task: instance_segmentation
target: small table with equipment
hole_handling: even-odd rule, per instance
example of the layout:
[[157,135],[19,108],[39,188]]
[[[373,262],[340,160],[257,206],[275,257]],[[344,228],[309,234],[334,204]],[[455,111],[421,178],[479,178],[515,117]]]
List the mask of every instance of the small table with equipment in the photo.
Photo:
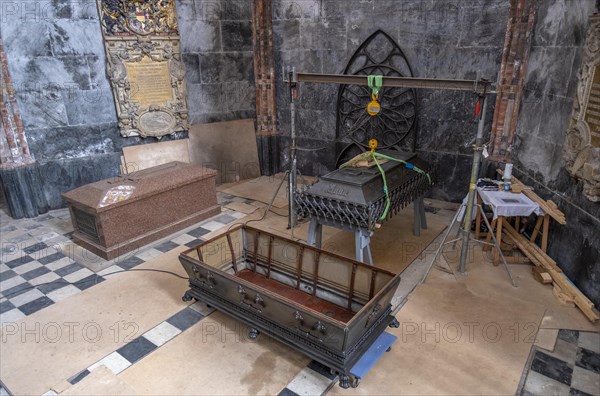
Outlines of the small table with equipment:
[[[534,213],[539,216],[539,219],[544,219],[544,212],[540,209],[539,205],[528,198],[525,194],[499,190],[495,191],[480,187],[477,187],[477,197],[478,203],[482,202],[491,207],[493,214],[493,219],[491,224],[491,228],[488,232],[486,239],[489,243],[492,233],[495,226],[497,243],[500,245],[502,240],[502,229],[504,224],[508,222],[508,218],[515,217],[515,226],[517,230],[520,228],[520,216],[528,216]],[[477,215],[475,227],[475,237],[479,239],[480,233],[480,224],[481,218]],[[499,254],[497,249],[494,254],[494,263],[496,266],[499,262]],[[506,257],[507,261],[513,261],[510,257]],[[547,242],[547,231],[544,236]],[[531,238],[535,240],[537,233]],[[544,246],[544,252],[546,247]]]

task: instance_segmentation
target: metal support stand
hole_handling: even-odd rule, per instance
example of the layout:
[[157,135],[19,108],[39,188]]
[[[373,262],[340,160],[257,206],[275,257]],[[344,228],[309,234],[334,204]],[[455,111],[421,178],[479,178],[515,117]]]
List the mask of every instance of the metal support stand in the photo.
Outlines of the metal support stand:
[[[485,92],[480,96],[480,100],[483,96],[483,100],[481,112],[478,124],[478,128],[475,142],[469,189],[466,206],[466,213],[468,213],[470,218],[472,212],[472,208],[476,186],[475,184],[478,177],[483,147],[482,145],[484,124],[487,110],[487,95]],[[465,221],[463,225],[462,238],[463,242],[461,251],[459,272],[464,274],[466,265],[466,257],[468,253],[468,247],[469,235],[471,226],[470,221],[467,221],[467,216],[465,216]]]
[[[455,244],[458,240],[462,240],[459,270],[460,273],[464,273],[466,269],[466,262],[468,253],[469,241],[473,241],[484,244],[495,246],[513,286],[517,286],[511,274],[507,263],[491,227],[485,215],[481,205],[477,204],[477,216],[482,215],[486,225],[492,237],[493,244],[475,239],[470,236],[473,207],[476,191],[476,181],[478,177],[483,148],[482,144],[487,104],[487,91],[485,88],[483,92],[480,96],[481,112],[478,122],[478,128],[474,147],[474,151],[469,188],[466,204],[462,204],[445,234],[443,239],[431,263],[422,280],[423,282],[431,269],[440,253],[444,245],[451,243]],[[447,241],[448,236],[459,215],[463,209],[465,214],[461,232],[463,237],[458,237],[450,241]]]
[[[363,228],[353,229],[355,236],[355,256],[356,260],[373,266],[373,261],[370,246],[370,242],[373,232]],[[427,225],[425,212],[425,208],[423,196],[419,196],[414,202],[414,217],[413,234],[419,237],[421,229],[427,229]],[[322,239],[322,229],[323,225],[319,222],[317,218],[311,218],[309,225],[307,237],[307,244],[321,249]]]
[[288,181],[288,193],[289,197],[288,216],[288,229],[292,229],[292,236],[293,234],[293,229],[296,224],[296,217],[294,203],[294,193],[296,192],[297,184],[297,158],[296,153],[297,149],[296,142],[295,107],[295,101],[297,94],[297,75],[295,67],[288,67],[287,72],[287,81],[290,93],[290,110],[291,118],[290,122],[291,132],[290,163],[290,167]]
[[[477,212],[477,216],[481,215],[492,237],[493,243],[488,242],[475,239],[471,237],[470,233],[467,234],[468,239],[466,243],[463,237],[458,237],[448,241],[448,237],[455,223],[460,223],[459,217],[460,213],[464,211],[463,224],[467,224],[470,229],[473,205],[471,200],[471,205],[463,203],[455,215],[452,221],[448,227],[440,245],[421,282],[424,281],[440,254],[444,246],[450,244],[454,244],[461,239],[463,242],[461,253],[461,264],[462,266],[463,253],[466,262],[466,255],[469,252],[464,250],[469,241],[472,241],[486,245],[494,246],[497,250],[513,287],[517,287],[517,286],[507,264],[505,257],[502,252],[492,228],[486,217],[482,207],[480,204],[476,204]],[[464,237],[464,227],[463,229],[463,235]],[[464,270],[459,272],[464,272]]]

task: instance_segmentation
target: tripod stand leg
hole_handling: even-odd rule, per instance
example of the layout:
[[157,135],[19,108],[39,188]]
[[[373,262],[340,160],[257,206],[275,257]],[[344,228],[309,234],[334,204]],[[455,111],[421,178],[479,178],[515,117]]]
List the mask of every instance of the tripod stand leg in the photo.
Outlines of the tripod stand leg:
[[429,265],[421,281],[422,284],[431,270],[441,251],[443,247],[446,243],[446,241],[454,225],[457,220],[460,213],[464,205],[461,206],[457,211],[455,215],[450,223],[440,244],[433,259]]
[[489,223],[481,205],[477,205],[486,225],[490,231],[490,234],[494,242],[495,246],[502,261],[504,267],[510,279],[513,286],[513,287],[517,287],[515,282],[509,269],[503,253],[502,252],[497,240],[491,227]]

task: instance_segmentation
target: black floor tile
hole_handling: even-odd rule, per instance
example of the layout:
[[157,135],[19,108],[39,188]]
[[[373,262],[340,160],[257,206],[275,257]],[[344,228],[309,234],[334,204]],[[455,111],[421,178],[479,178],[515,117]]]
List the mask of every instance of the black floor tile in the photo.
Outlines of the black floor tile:
[[536,351],[534,359],[531,366],[532,370],[564,384],[570,385],[571,383],[573,368],[563,361],[539,351]]
[[18,275],[17,274],[17,273],[9,269],[1,273],[0,274],[0,282],[10,279]]
[[38,242],[40,243],[37,243],[28,247],[24,248],[23,251],[28,254],[33,254],[31,253],[37,252],[44,249],[49,248],[47,247],[49,246],[42,242]]
[[34,260],[31,256],[27,255],[24,255],[16,259],[10,261],[5,264],[10,268],[13,269],[19,266],[30,262]]
[[558,338],[565,341],[576,344],[578,341],[579,336],[579,332],[575,330],[568,330],[563,329],[559,330]]
[[154,247],[153,248],[164,253],[165,253],[171,250],[180,246],[180,245],[171,241],[166,241]]
[[167,320],[167,322],[176,327],[180,330],[184,331],[205,317],[198,312],[188,307],[187,307]]
[[10,301],[6,300],[4,302],[0,303],[0,314],[11,310],[15,308],[15,307]]
[[571,388],[569,394],[571,396],[595,396],[588,393],[578,390],[574,388]]
[[143,337],[138,337],[116,351],[132,363],[134,363],[157,348],[157,346],[145,338]]
[[185,246],[189,247],[190,248],[194,247],[204,242],[204,240],[200,238],[201,239],[197,238],[185,244]]
[[210,230],[200,227],[197,228],[188,232],[186,233],[196,238],[198,238],[210,232]]
[[228,214],[221,214],[221,215],[213,219],[213,220],[223,224],[228,224],[236,220],[236,218]]
[[1,293],[3,297],[10,298],[8,299],[13,298],[23,293],[32,289],[32,285],[27,282],[25,282],[5,290],[0,290],[0,294]]
[[36,286],[38,287],[36,288],[44,294],[47,294],[53,291],[69,285],[69,282],[63,279],[57,279],[57,280]]
[[256,201],[251,199],[247,199],[243,201],[245,204],[251,204]]
[[39,228],[43,226],[42,224],[34,224],[24,227],[26,231],[27,230],[33,230]]
[[299,396],[299,395],[286,387],[277,395],[279,396]]
[[116,261],[115,264],[124,269],[131,269],[144,262],[145,261],[137,257],[130,257],[121,261]]
[[90,374],[90,371],[86,369],[86,370],[83,371],[74,376],[69,379],[68,380],[69,383],[73,385],[77,384],[79,382],[88,375]]
[[44,267],[40,267],[22,274],[21,277],[26,280],[28,281],[51,272],[48,268]]
[[600,354],[594,352],[583,348],[579,348],[577,352],[576,360],[575,364],[579,367],[581,367],[594,372],[600,374]]
[[32,314],[55,303],[49,298],[44,296],[18,307],[20,311],[21,311],[27,316]]
[[73,283],[74,285],[75,286],[81,290],[85,290],[91,287],[104,281],[106,279],[96,274],[94,274]]
[[313,370],[326,377],[332,380],[336,377],[333,373],[332,375],[330,368],[329,368],[322,364],[314,360],[309,363],[308,367]]
[[76,263],[72,263],[72,264],[66,266],[58,269],[54,272],[58,275],[62,277],[63,277],[70,274],[75,272],[83,268],[82,266]]
[[53,262],[63,258],[66,257],[60,252],[56,252],[56,253],[49,255],[39,259],[38,260],[41,264],[46,265]]

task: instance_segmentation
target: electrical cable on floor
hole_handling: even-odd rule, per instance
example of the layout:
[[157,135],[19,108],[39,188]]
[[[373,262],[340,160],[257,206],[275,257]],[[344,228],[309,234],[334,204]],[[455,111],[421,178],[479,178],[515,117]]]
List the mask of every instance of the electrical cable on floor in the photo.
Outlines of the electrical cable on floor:
[[[155,272],[168,274],[179,278],[185,280],[189,280],[189,278],[180,275],[174,272],[164,270],[152,269],[137,269],[133,268],[131,269],[127,269],[119,270],[102,275],[98,275],[95,279],[94,285],[98,283],[97,281],[99,277],[103,277],[119,273],[126,272]],[[20,294],[25,291],[37,288],[44,285],[49,285],[59,283],[63,283],[66,285],[72,285],[77,287],[77,284],[82,284],[81,280],[74,282],[70,282],[63,279],[58,279],[60,280],[56,280],[35,285],[31,285],[22,289],[1,297],[0,296],[0,300],[5,299],[10,299],[14,295]]]

